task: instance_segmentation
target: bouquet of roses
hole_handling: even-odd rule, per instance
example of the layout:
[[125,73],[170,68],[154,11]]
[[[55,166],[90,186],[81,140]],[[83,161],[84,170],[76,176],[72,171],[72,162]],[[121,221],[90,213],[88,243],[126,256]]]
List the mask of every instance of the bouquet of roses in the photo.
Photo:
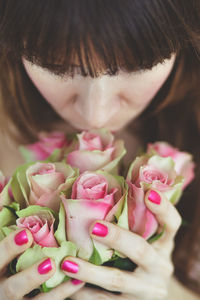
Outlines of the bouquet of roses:
[[174,204],[178,202],[185,187],[190,183],[194,176],[194,165],[191,154],[179,150],[164,142],[158,142],[154,144],[149,144],[146,152],[135,158],[129,167],[127,175],[120,174],[120,163],[126,152],[123,140],[116,140],[113,134],[105,129],[85,131],[73,136],[68,136],[60,132],[54,132],[49,134],[41,133],[38,142],[19,148],[27,163],[16,169],[12,177],[8,180],[0,171],[0,241],[16,228],[28,228],[33,236],[34,244],[15,260],[14,271],[19,272],[47,256],[53,258],[56,264],[56,273],[40,287],[40,291],[46,291],[69,279],[60,269],[61,262],[65,256],[77,256],[98,265],[106,263],[116,267],[126,259],[124,255],[91,238],[88,230],[92,222],[96,220],[105,220],[138,234],[150,242],[159,238],[164,231],[158,232],[158,223],[154,215],[146,206],[144,201],[145,193],[151,189],[155,189],[162,193]]

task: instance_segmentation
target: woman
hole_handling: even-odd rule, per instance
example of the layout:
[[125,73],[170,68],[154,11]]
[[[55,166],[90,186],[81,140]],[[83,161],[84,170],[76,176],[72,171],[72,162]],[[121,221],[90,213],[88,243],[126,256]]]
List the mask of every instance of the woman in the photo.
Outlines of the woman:
[[[1,109],[0,125],[2,129],[0,167],[6,175],[10,175],[15,167],[22,162],[15,151],[18,144],[37,140],[38,130],[62,128],[67,131],[106,127],[127,140],[128,153],[133,157],[139,147],[151,141],[164,140],[184,150],[191,152],[198,165],[200,120],[199,116],[200,40],[199,30],[200,4],[198,0],[129,0],[125,1],[97,0],[73,1],[40,0],[30,1],[0,0],[0,31],[1,71],[0,75]],[[47,294],[38,295],[34,299],[43,300],[52,297],[56,299],[72,298],[71,299],[165,299],[169,290],[170,299],[177,299],[168,285],[173,269],[171,258],[174,242],[174,237],[181,223],[181,218],[177,210],[159,195],[153,200],[149,192],[146,196],[146,203],[150,210],[154,212],[160,224],[167,224],[166,235],[156,243],[150,245],[133,233],[127,233],[112,224],[104,223],[108,228],[109,234],[103,239],[105,243],[124,253],[139,266],[132,274],[99,266],[95,266],[76,258],[72,258],[76,271],[73,277],[99,286],[111,291],[120,291],[120,295],[83,287],[84,283],[75,280],[63,284]],[[200,206],[198,185],[199,167],[196,168],[196,179],[186,191],[178,208],[182,216],[190,225],[179,230],[173,260],[175,267],[175,273],[184,284],[199,294],[199,216]],[[51,259],[39,263],[30,269],[7,278],[2,270],[15,257],[31,245],[32,237],[28,231],[21,233],[14,233],[0,243],[0,268],[2,275],[0,286],[1,299],[22,299],[24,295],[52,276],[55,268]],[[195,295],[186,291],[186,299],[198,299]],[[67,275],[72,275],[68,269],[64,268]],[[103,238],[93,235],[97,240]]]

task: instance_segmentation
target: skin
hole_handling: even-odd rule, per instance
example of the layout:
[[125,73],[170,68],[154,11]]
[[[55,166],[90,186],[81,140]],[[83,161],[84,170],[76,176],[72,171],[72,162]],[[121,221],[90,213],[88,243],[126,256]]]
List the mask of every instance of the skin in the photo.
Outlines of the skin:
[[29,77],[40,92],[59,115],[73,127],[80,130],[105,127],[113,131],[118,131],[126,126],[129,122],[134,120],[147,106],[163,84],[169,75],[173,66],[175,59],[175,54],[169,59],[165,60],[163,64],[158,64],[150,70],[142,70],[138,72],[128,73],[122,71],[116,76],[103,75],[96,78],[85,78],[80,75],[76,74],[73,79],[67,76],[62,78],[53,74],[46,70],[23,59],[23,63]]
[[[69,297],[74,300],[107,299],[154,300],[165,299],[167,294],[167,287],[169,279],[173,272],[173,266],[171,260],[171,255],[174,243],[173,239],[181,223],[181,218],[176,209],[166,198],[161,195],[161,204],[157,205],[148,201],[148,191],[145,197],[147,207],[155,214],[160,226],[166,225],[166,230],[162,237],[152,244],[147,243],[144,239],[135,234],[110,223],[99,221],[108,227],[108,234],[105,238],[92,235],[93,238],[119,251],[129,258],[139,266],[134,272],[121,271],[117,269],[94,265],[75,257],[65,257],[79,265],[79,271],[75,274],[65,273],[84,282],[77,285],[73,285],[71,281],[63,283],[48,293],[34,297],[35,300],[56,299],[60,300]],[[73,127],[80,130],[105,127],[113,131],[119,131],[132,121],[146,108],[165,81],[171,72],[176,55],[172,55],[171,59],[167,60],[162,64],[158,64],[152,70],[129,73],[121,72],[116,76],[103,75],[95,79],[81,77],[77,73],[73,79],[66,76],[62,78],[54,75],[47,71],[22,59],[23,63],[28,75],[34,84],[44,97],[63,119]],[[0,242],[0,271],[2,276],[0,280],[0,299],[4,300],[17,299],[24,299],[24,295],[51,277],[55,271],[55,266],[52,260],[53,269],[45,275],[40,275],[37,271],[37,264],[26,270],[7,278],[3,275],[5,268],[11,260],[32,245],[32,237],[28,229],[29,242],[25,245],[16,247],[14,240],[15,232]],[[121,291],[122,295],[115,295],[110,293],[83,287],[85,281],[99,286],[110,291]],[[89,230],[91,234],[94,223]],[[27,281],[27,276],[32,279]]]

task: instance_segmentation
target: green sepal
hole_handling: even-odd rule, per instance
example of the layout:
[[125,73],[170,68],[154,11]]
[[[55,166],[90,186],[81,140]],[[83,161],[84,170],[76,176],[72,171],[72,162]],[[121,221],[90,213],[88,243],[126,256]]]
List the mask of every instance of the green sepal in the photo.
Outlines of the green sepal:
[[11,185],[11,178],[6,185],[4,187],[1,193],[0,194],[0,200],[1,206],[7,205],[11,205],[10,204],[12,201],[9,194],[9,188]]
[[4,206],[0,212],[0,228],[5,227],[3,226],[7,226],[14,225],[16,222],[16,217],[17,219],[16,211],[20,210],[19,209],[19,204],[15,202],[14,202],[9,205],[4,205]]
[[123,228],[128,230],[129,229],[128,216],[128,186],[126,182],[124,182],[125,195],[124,196],[124,202],[123,200],[121,211],[118,213],[120,213],[119,217],[117,214],[116,216],[118,220],[117,223],[117,225]]
[[31,266],[41,260],[45,257],[45,255],[42,250],[42,247],[39,245],[35,245],[31,248],[28,248],[19,258],[16,265],[16,271],[18,272],[23,270]]
[[71,242],[64,241],[59,248],[48,247],[50,248],[44,247],[42,250],[42,251],[46,256],[54,259],[56,266],[56,271],[52,277],[48,280],[46,282],[46,287],[51,288],[52,288],[64,281],[65,275],[61,269],[60,270],[60,265],[63,259],[67,256],[76,256],[77,247]]
[[19,228],[15,225],[11,225],[7,227],[7,226],[1,228],[2,231],[5,237],[7,236],[14,231],[18,229]]
[[1,228],[0,229],[0,241],[2,241],[5,237],[5,236]]
[[27,168],[33,164],[34,164],[33,161],[32,163],[28,163],[21,166],[17,168],[11,180],[11,187],[12,191],[15,201],[19,203],[21,208],[23,208],[29,205],[28,195],[29,195],[30,190],[26,176],[26,172]]
[[54,234],[54,235],[56,239],[59,244],[60,246],[62,242],[66,241],[66,229],[65,224],[66,226],[65,214],[65,210],[63,205],[61,201],[60,205],[59,216],[59,223],[57,229]]
[[31,205],[26,208],[16,212],[16,213],[19,218],[24,217],[32,216],[33,215],[44,216],[45,218],[52,217],[58,218],[58,216],[56,212],[55,212],[51,209],[47,207],[43,207],[38,205]]
[[93,252],[89,260],[89,262],[94,264],[96,265],[100,265],[102,264],[102,260],[100,255],[99,254],[99,253],[96,249],[94,245],[94,242],[93,245]]
[[161,238],[162,234],[163,235],[166,228],[166,224],[164,224],[162,231],[158,234],[155,235],[151,237],[147,240],[149,243],[152,243],[156,241]]
[[63,149],[55,149],[49,157],[48,157],[43,161],[40,162],[50,163],[59,162],[61,160],[62,156]]
[[54,288],[49,288],[47,287],[45,282],[41,285],[40,290],[41,292],[45,293],[50,291]]
[[34,161],[35,160],[34,158],[34,154],[33,156],[32,151],[29,150],[25,147],[21,145],[20,145],[18,149],[25,162],[25,163],[29,163]]

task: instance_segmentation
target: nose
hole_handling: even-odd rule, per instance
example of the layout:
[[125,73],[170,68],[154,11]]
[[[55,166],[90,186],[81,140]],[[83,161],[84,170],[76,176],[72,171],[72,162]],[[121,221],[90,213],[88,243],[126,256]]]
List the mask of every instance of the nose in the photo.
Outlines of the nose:
[[120,108],[120,100],[121,102],[120,92],[115,80],[106,75],[104,75],[94,79],[90,79],[80,88],[75,104],[75,109],[84,120],[88,127],[96,128],[105,127],[109,121],[113,116],[119,112]]

